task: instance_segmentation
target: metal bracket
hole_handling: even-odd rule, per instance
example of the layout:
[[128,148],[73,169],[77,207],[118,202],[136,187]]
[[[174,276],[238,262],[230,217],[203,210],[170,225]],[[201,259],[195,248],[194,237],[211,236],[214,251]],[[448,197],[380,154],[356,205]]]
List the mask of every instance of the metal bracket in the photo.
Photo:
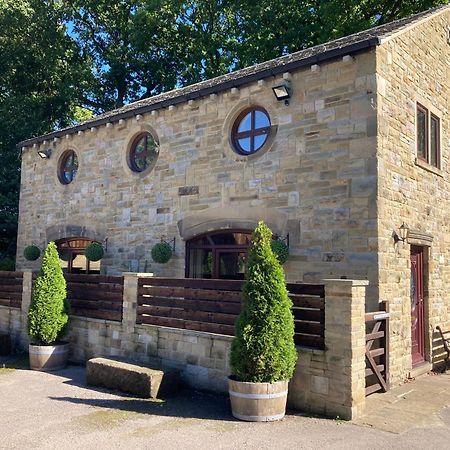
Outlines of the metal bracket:
[[286,244],[289,250],[290,247],[289,234],[288,232],[284,237],[280,235],[274,235],[274,240],[278,240],[286,243]]
[[175,252],[176,238],[175,236],[174,238],[169,240],[165,240],[164,238],[161,238],[161,242],[164,243],[168,244],[171,248],[173,252]]

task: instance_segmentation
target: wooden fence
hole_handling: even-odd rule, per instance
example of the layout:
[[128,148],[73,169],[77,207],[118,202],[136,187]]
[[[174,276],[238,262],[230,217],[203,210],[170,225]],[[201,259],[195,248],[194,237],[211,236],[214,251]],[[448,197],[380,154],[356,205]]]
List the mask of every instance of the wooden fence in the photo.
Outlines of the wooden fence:
[[366,368],[365,372],[366,378],[366,396],[378,391],[386,392],[389,388],[389,314],[387,311],[387,302],[382,302],[381,307],[383,310],[375,312],[366,313],[365,317],[366,327],[366,351],[365,349]]
[[69,301],[71,310],[71,315],[92,318],[109,320],[121,322],[122,318],[123,292],[123,277],[118,276],[85,275],[75,274],[64,274],[67,284],[67,297]]
[[[138,302],[136,323],[156,325],[230,335],[234,335],[234,325],[241,308],[241,290],[243,282],[235,280],[182,279],[162,278],[150,277],[152,278],[139,278],[138,287]],[[295,321],[295,344],[324,349],[324,320],[325,316],[324,303],[324,285],[296,284],[287,284],[293,304],[293,313]]]
[[0,271],[0,306],[6,306],[12,308],[21,308],[23,288],[23,272],[18,272]]

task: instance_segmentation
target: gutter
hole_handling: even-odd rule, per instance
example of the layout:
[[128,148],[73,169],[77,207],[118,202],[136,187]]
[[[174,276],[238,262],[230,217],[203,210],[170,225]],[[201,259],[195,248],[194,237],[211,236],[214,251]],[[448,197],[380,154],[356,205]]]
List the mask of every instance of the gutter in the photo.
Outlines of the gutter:
[[61,137],[68,134],[72,134],[122,119],[126,119],[139,114],[144,114],[156,110],[179,104],[215,93],[218,93],[236,87],[251,83],[256,81],[299,69],[308,66],[340,57],[352,53],[361,53],[375,46],[380,45],[381,41],[380,37],[375,37],[339,48],[335,48],[309,57],[250,74],[212,86],[201,88],[196,91],[186,94],[181,94],[172,98],[135,108],[100,119],[93,119],[89,121],[73,127],[55,131],[41,136],[25,140],[18,143],[17,147],[21,148],[29,146],[43,141]]

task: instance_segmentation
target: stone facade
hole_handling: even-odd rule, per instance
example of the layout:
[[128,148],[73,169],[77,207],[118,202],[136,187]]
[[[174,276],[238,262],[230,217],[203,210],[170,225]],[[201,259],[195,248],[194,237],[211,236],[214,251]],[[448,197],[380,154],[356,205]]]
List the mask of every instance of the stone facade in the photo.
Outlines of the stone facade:
[[[434,331],[436,324],[450,329],[450,304],[446,295],[450,281],[450,221],[449,156],[450,56],[449,33],[450,13],[447,7],[381,39],[380,43],[363,51],[228,90],[116,121],[72,134],[23,149],[17,267],[37,270],[39,262],[29,263],[22,258],[24,246],[33,243],[43,246],[48,240],[66,237],[85,236],[109,243],[101,270],[108,275],[129,271],[151,271],[158,275],[183,278],[185,266],[185,240],[208,231],[231,228],[250,229],[263,218],[277,234],[290,236],[290,256],[285,268],[288,281],[316,281],[324,278],[343,277],[370,281],[365,309],[377,310],[379,301],[387,300],[391,314],[390,381],[403,381],[411,372],[410,245],[425,246],[425,288],[426,359],[430,363],[439,362],[441,355]],[[246,158],[238,155],[230,147],[230,131],[235,118],[249,105],[259,105],[268,111],[275,131],[265,151]],[[416,104],[418,100],[441,118],[441,170],[416,160]],[[126,153],[134,137],[144,130],[151,131],[160,143],[159,158],[151,173],[137,174],[129,171]],[[57,178],[58,161],[66,149],[76,150],[80,164],[75,181],[63,186]],[[175,256],[166,266],[151,262],[150,248],[162,238],[171,239],[176,238]],[[293,90],[289,106],[276,101],[270,88],[289,78]],[[395,244],[392,235],[404,221],[410,228],[409,240]],[[40,160],[35,151],[50,148],[53,152],[50,159]]]
[[[276,101],[271,89],[280,79],[250,85],[235,92],[230,91],[124,121],[42,145],[54,149],[50,160],[40,160],[33,148],[23,153],[18,252],[18,268],[38,269],[39,263],[27,263],[22,256],[24,247],[33,242],[42,246],[50,239],[82,235],[102,240],[108,237],[108,250],[102,262],[102,272],[115,275],[124,271],[151,271],[158,275],[184,277],[185,247],[183,239],[207,230],[236,227],[253,228],[259,219],[265,219],[277,234],[290,234],[291,257],[285,267],[289,281],[308,281],[325,277],[376,278],[376,256],[371,246],[376,237],[375,177],[376,115],[370,103],[375,86],[375,58],[373,52],[356,56],[356,60],[331,62],[313,70],[309,69],[291,74],[293,97],[289,106]],[[239,156],[230,148],[229,137],[233,120],[246,106],[258,104],[267,110],[277,130],[269,151],[247,158]],[[127,145],[142,130],[152,131],[161,143],[156,167],[144,176],[131,172],[126,161]],[[74,149],[79,157],[79,170],[75,180],[69,185],[62,185],[57,179],[58,160],[66,149]],[[177,239],[175,256],[166,266],[152,263],[150,249],[161,237]]]
[[[449,35],[450,15],[448,11],[424,21],[392,38],[377,48],[377,100],[378,122],[377,162],[378,166],[378,250],[379,258],[378,275],[381,300],[388,301],[391,314],[390,370],[392,382],[402,381],[411,370],[411,333],[410,250],[412,244],[425,247],[425,339],[426,358],[429,363],[440,361],[441,344],[434,331],[437,325],[450,329],[450,302],[448,296],[450,284],[450,162],[449,158],[450,136],[450,52]],[[416,107],[417,101],[435,113],[441,120],[441,170],[437,169],[417,160],[416,127]],[[408,241],[394,245],[392,234],[404,221],[411,229]]]

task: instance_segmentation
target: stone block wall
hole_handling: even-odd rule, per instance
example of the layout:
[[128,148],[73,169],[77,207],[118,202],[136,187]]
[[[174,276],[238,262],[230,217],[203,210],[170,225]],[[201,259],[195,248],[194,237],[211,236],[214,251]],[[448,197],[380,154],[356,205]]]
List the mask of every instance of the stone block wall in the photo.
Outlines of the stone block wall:
[[[251,229],[262,217],[280,235],[290,234],[291,256],[285,266],[288,281],[312,281],[328,277],[369,278],[375,297],[377,284],[376,199],[376,112],[371,105],[376,85],[374,51],[327,62],[284,75],[292,82],[292,98],[288,107],[275,99],[271,87],[282,81],[281,77],[272,78],[135,117],[42,144],[40,148],[53,148],[51,159],[41,160],[36,153],[39,148],[26,148],[23,153],[17,261],[19,268],[37,268],[40,262],[30,263],[23,259],[23,248],[33,242],[43,246],[48,240],[80,235],[102,240],[108,237],[108,250],[102,262],[102,273],[116,274],[126,271],[151,271],[158,275],[184,277],[185,240],[191,230],[204,231],[242,225]],[[276,132],[269,150],[248,158],[240,156],[231,149],[229,138],[234,118],[248,105],[260,105],[268,111]],[[127,167],[126,156],[129,143],[140,131],[152,131],[161,144],[156,167],[148,174],[135,174]],[[79,168],[75,181],[63,186],[57,179],[57,167],[61,156],[66,149],[75,149],[79,158]],[[173,259],[166,265],[152,263],[149,249],[162,238],[176,238],[176,251]]]
[[[410,253],[411,245],[424,245],[426,258],[425,315],[426,339],[426,357],[429,367],[442,361],[442,346],[434,331],[437,324],[450,330],[450,300],[448,295],[450,279],[450,114],[450,47],[448,39],[450,12],[444,11],[386,40],[377,50],[377,90],[378,138],[377,149],[378,171],[378,207],[379,277],[380,300],[388,301],[391,314],[390,369],[392,383],[400,382],[409,376],[411,369],[411,330]],[[417,101],[434,112],[441,118],[441,168],[437,169],[417,159],[416,120],[416,107]],[[395,244],[392,235],[404,221],[411,230],[408,242]]]
[[[137,289],[138,274],[125,274],[124,285],[123,321],[119,322],[71,316],[68,338],[71,344],[71,361],[83,363],[94,357],[117,357],[149,364],[156,363],[179,369],[185,382],[194,388],[228,393],[227,380],[230,373],[229,359],[232,337],[209,333],[149,325],[136,325]],[[325,350],[298,348],[298,360],[294,376],[289,386],[289,404],[293,408],[334,418],[352,419],[363,414],[365,402],[365,332],[364,315],[367,281],[325,280]],[[28,342],[26,335],[26,322],[32,278],[30,271],[24,275],[24,299],[21,310],[0,307],[0,332],[10,332],[15,347],[26,349]]]
[[298,353],[297,369],[290,383],[289,396],[289,402],[293,407],[329,417],[349,420],[363,414],[365,402],[365,310],[367,281],[339,280],[325,280],[325,351],[299,348]]

